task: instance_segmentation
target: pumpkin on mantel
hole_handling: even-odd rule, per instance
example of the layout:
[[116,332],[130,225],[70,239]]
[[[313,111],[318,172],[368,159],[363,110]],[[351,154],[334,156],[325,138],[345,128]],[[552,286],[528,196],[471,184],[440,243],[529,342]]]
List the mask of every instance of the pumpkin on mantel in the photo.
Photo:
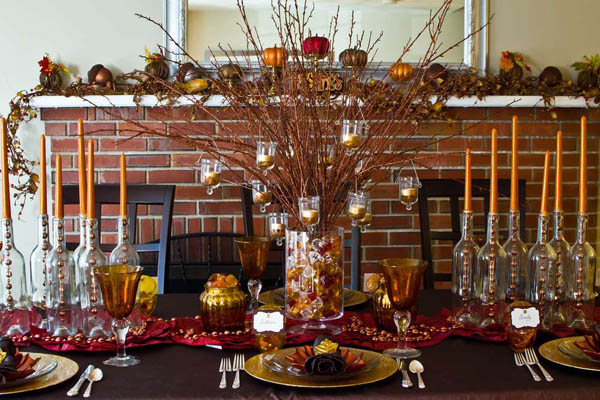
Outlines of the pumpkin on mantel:
[[411,65],[407,63],[397,62],[391,66],[388,73],[393,81],[398,82],[403,82],[407,81],[411,79],[413,75],[413,69]]
[[345,68],[362,68],[366,66],[368,60],[368,56],[367,52],[361,49],[353,49],[349,48],[341,52],[339,56],[339,60]]
[[321,59],[327,56],[329,52],[330,45],[329,41],[326,37],[313,36],[305,38],[302,44],[303,54],[314,59]]
[[269,48],[265,48],[262,55],[263,61],[266,66],[271,67],[283,67],[284,63],[286,62],[288,57],[288,53],[285,48],[281,48],[276,46]]

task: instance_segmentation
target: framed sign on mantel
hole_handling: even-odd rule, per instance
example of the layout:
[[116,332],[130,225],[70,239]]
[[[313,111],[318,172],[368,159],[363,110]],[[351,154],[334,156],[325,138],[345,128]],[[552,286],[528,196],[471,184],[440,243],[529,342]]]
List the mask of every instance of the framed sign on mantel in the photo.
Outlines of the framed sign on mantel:
[[[368,67],[372,69],[386,71],[396,61],[405,43],[421,29],[431,10],[435,12],[444,0],[306,0],[308,7],[314,7],[309,27],[312,34],[327,35],[331,18],[338,14],[336,41],[332,56],[337,62],[339,53],[345,49],[352,18],[354,19],[353,33],[364,31],[366,39],[370,33],[374,39],[382,33],[373,61]],[[206,69],[211,70],[217,65],[229,62],[218,48],[219,43],[237,54],[245,53],[259,62],[257,55],[248,53],[244,37],[239,28],[240,16],[236,0],[164,0],[164,25],[168,33]],[[482,76],[487,69],[488,30],[485,26],[477,34],[471,35],[488,22],[488,0],[454,0],[443,27],[443,41],[447,44],[455,43],[464,38],[468,38],[438,61],[451,69],[470,67],[477,69]],[[260,35],[263,46],[269,47],[279,42],[271,17],[272,11],[270,0],[243,0],[248,19]],[[419,60],[419,40],[402,61],[417,64]],[[165,34],[164,45],[173,55],[180,52]],[[287,0],[290,5],[296,1],[302,6],[305,0]],[[185,61],[182,56],[178,56],[179,61]]]

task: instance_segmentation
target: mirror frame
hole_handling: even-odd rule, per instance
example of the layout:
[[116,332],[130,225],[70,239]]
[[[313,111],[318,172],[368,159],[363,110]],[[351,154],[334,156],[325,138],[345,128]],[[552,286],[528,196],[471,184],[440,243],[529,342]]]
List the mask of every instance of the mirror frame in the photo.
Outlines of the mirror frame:
[[[488,22],[489,16],[489,0],[465,0],[464,25],[464,37],[471,36],[464,41],[463,63],[447,63],[448,68],[455,69],[470,67],[475,69],[483,76],[487,70],[488,58],[488,38],[489,30],[485,25],[478,34],[471,35],[480,27]],[[188,0],[163,0],[164,16],[163,25],[168,34],[184,48],[187,48],[187,24]],[[178,54],[178,49],[165,33],[163,45],[172,54]],[[388,62],[382,62],[372,69],[387,71],[392,63]],[[200,62],[202,66],[210,70],[215,69],[210,62]],[[175,57],[175,61],[182,61],[183,57],[180,55]]]

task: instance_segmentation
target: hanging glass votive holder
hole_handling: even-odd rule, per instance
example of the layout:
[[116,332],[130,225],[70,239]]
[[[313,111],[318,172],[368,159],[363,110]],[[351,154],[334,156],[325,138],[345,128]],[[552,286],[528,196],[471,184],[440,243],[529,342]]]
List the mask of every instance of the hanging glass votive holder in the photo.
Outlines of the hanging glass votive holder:
[[207,188],[207,194],[212,195],[215,189],[220,185],[220,178],[222,169],[222,165],[219,160],[207,159],[201,159],[201,184]]
[[366,203],[366,211],[364,215],[361,219],[357,219],[355,220],[355,224],[360,227],[360,232],[365,233],[372,222],[372,218],[371,201],[369,198]]
[[329,168],[333,165],[335,152],[335,145],[331,144],[327,145],[326,149],[325,160],[325,168]]
[[320,219],[320,196],[309,196],[309,197],[298,198],[299,207],[299,211],[301,222],[305,225],[309,227],[314,227],[319,223]]
[[368,131],[368,126],[365,121],[357,120],[343,120],[341,130],[341,141],[344,146],[348,149],[353,150],[359,147],[362,141],[366,135]]
[[276,142],[258,142],[257,144],[256,159],[257,167],[262,170],[264,175],[267,175],[267,171],[271,170],[274,166],[275,162]]
[[252,190],[253,202],[260,207],[260,211],[263,213],[265,212],[267,207],[271,204],[272,200],[272,194],[269,190],[266,185],[256,180],[251,181]]
[[419,183],[416,178],[411,176],[407,177],[402,177],[402,175],[399,179],[399,183],[400,199],[401,203],[405,205],[407,210],[411,210],[413,205],[418,201],[418,197]]
[[365,217],[367,208],[367,204],[369,200],[369,196],[367,193],[358,191],[360,192],[351,192],[348,194],[347,207],[347,213],[348,217],[352,220],[352,226],[357,226],[357,220],[363,219]]
[[278,246],[282,245],[285,238],[286,232],[288,225],[288,221],[289,217],[288,213],[281,212],[283,213],[269,213],[269,234],[271,238],[275,239]]

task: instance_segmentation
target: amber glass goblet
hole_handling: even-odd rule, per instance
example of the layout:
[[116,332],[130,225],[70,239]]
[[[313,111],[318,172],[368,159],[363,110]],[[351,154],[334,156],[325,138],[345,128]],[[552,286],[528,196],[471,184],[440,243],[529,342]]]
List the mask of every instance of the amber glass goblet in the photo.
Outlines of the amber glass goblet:
[[262,283],[260,279],[266,268],[269,251],[271,244],[271,237],[249,236],[251,237],[243,237],[234,239],[237,244],[244,275],[249,278],[248,284],[248,288],[250,295],[250,300],[248,308],[248,312],[253,313],[258,307],[258,297],[262,287]]
[[126,355],[125,346],[125,342],[129,327],[129,323],[127,318],[132,311],[135,304],[136,296],[139,282],[143,268],[139,266],[125,265],[113,265],[94,268],[94,273],[98,280],[101,290],[105,309],[113,318],[112,327],[118,347],[116,356],[104,361],[103,364],[119,367],[126,367],[138,364],[140,361],[137,357]]
[[394,315],[394,321],[398,331],[399,339],[397,348],[388,349],[383,353],[389,356],[399,358],[413,358],[421,356],[421,351],[407,346],[407,334],[411,319],[416,318],[417,305],[418,295],[420,288],[424,271],[427,265],[425,261],[413,259],[397,258],[380,260],[379,263],[385,278],[385,285],[389,299],[396,311]]

